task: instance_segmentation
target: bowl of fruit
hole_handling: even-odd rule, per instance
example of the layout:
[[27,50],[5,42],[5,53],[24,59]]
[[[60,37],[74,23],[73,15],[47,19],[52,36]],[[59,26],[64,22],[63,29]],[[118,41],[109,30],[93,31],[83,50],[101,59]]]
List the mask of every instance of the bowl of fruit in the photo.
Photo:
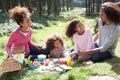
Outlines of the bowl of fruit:
[[40,65],[39,61],[36,60],[32,62],[28,67],[30,69],[35,69],[39,67]]

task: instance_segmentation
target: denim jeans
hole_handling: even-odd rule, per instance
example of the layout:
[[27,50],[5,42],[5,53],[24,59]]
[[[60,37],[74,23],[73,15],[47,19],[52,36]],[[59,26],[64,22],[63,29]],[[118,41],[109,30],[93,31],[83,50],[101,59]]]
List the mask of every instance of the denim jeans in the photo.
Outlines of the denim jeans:
[[[112,56],[110,52],[109,51],[105,51],[105,52],[94,53],[88,56],[87,59],[88,60],[90,60],[94,62],[99,62],[107,59],[112,58]],[[94,45],[94,48],[98,48],[99,47],[96,42]]]
[[99,47],[97,43],[94,43],[94,48],[98,48]]
[[49,53],[50,55],[50,50],[46,48],[41,48],[43,49],[39,50],[35,47],[31,46],[29,47],[30,51],[29,55],[25,56],[28,57],[30,57],[31,60],[37,59],[38,57],[38,55],[42,54],[46,55],[46,58],[48,58]]
[[109,51],[105,51],[105,52],[94,53],[94,54],[89,55],[88,60],[90,60],[94,62],[99,62],[107,59],[112,58],[112,56],[110,52]]

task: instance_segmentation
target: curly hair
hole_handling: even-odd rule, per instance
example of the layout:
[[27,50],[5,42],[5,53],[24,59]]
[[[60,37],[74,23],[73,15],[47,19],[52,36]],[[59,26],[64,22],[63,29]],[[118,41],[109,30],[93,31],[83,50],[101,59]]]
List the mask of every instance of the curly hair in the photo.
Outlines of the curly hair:
[[20,24],[20,22],[21,24],[26,16],[30,16],[30,13],[28,9],[24,7],[17,6],[9,10],[9,15],[11,19],[15,21],[19,26]]
[[108,19],[113,23],[117,25],[118,24],[120,24],[120,9],[115,3],[109,2],[105,2],[107,3],[103,3],[101,9],[102,10],[104,11]]
[[59,40],[61,43],[63,47],[63,41],[61,37],[57,35],[51,35],[53,36],[49,36],[46,42],[46,49],[47,47],[50,51],[51,50],[55,48],[54,45],[55,41]]
[[70,38],[74,36],[72,35],[76,32],[75,29],[78,22],[79,24],[80,20],[76,19],[72,19],[74,20],[70,21],[66,28],[65,35]]

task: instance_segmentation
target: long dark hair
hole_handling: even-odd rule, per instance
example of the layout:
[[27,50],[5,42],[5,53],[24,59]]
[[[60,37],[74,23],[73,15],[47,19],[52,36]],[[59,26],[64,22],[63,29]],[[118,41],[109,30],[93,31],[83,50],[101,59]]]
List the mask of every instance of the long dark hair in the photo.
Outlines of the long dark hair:
[[107,3],[102,4],[101,11],[102,9],[105,13],[108,19],[113,23],[117,25],[118,24],[120,24],[120,9],[115,3],[109,2],[105,2]]
[[66,28],[65,35],[70,38],[74,36],[73,35],[76,31],[75,32],[76,24],[80,22],[81,21],[77,19],[73,19],[75,20],[70,21]]

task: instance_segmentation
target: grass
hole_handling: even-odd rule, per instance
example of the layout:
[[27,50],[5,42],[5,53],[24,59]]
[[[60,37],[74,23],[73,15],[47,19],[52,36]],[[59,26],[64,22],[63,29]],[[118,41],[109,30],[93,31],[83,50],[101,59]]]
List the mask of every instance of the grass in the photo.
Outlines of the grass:
[[[5,46],[7,42],[8,38],[8,36],[2,36],[4,37],[0,37],[0,80],[87,80],[89,76],[94,75],[108,75],[116,77],[116,79],[120,80],[120,53],[119,55],[120,49],[120,39],[117,47],[115,57],[111,59],[107,60],[103,62],[95,63],[94,64],[85,66],[86,65],[82,65],[78,62],[73,66],[72,70],[69,71],[65,73],[54,72],[46,73],[40,73],[34,70],[30,70],[20,71],[13,72],[2,74],[2,67],[1,65],[4,58],[6,58]],[[68,50],[69,49],[74,47],[73,44],[72,40],[67,38],[64,34],[65,28],[67,24],[68,21],[72,19],[76,18],[80,19],[84,23],[86,27],[90,27],[93,33],[93,28],[96,22],[97,17],[90,18],[90,17],[81,16],[78,14],[77,13],[78,9],[69,12],[61,13],[63,18],[61,20],[53,21],[57,24],[52,24],[48,26],[41,29],[33,29],[32,41],[35,43],[36,43],[45,47],[45,39],[46,39],[48,35],[53,34],[58,34],[62,36],[64,40],[65,46]]]

